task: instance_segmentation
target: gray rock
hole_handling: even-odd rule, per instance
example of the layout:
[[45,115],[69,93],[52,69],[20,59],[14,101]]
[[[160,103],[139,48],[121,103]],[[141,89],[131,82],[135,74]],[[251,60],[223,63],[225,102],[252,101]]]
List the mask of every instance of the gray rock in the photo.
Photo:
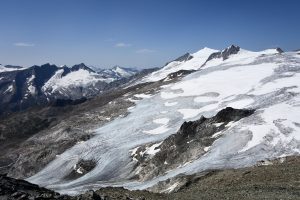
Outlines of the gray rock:
[[[226,124],[233,121],[237,121],[254,113],[254,110],[235,109],[230,107],[228,107],[218,112],[213,118],[206,118],[203,116],[198,120],[194,121],[184,122],[176,134],[174,134],[166,138],[158,148],[161,150],[153,156],[142,153],[146,148],[152,144],[138,148],[134,156],[133,156],[138,162],[135,169],[140,172],[137,175],[140,180],[147,180],[163,174],[167,171],[175,168],[183,164],[197,159],[207,152],[203,149],[212,145],[212,144],[217,138],[211,136],[214,134],[225,129],[226,129]],[[217,126],[215,123],[222,124]]]

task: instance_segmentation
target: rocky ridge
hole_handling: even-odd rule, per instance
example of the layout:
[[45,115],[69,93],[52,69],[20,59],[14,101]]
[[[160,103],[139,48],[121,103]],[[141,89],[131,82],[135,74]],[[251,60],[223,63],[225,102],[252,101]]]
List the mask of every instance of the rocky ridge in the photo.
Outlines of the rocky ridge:
[[[227,124],[237,121],[254,113],[254,110],[235,109],[230,107],[228,107],[218,112],[214,117],[208,118],[202,117],[196,121],[184,122],[178,131],[178,132],[170,136],[157,144],[150,144],[137,148],[132,154],[132,158],[137,161],[135,172],[141,181],[144,181],[161,175],[168,171],[197,159],[206,153],[214,141],[220,136],[217,134],[227,128]],[[153,147],[154,155],[148,154],[146,150]]]

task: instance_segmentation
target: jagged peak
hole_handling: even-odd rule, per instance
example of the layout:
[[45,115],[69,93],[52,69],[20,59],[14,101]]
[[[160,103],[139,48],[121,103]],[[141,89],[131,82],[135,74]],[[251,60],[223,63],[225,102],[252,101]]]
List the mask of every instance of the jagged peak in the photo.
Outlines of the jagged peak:
[[230,55],[235,54],[236,54],[240,51],[240,47],[236,45],[230,45],[230,46],[221,51],[213,53],[209,56],[207,60],[204,64],[204,65],[209,61],[216,58],[222,58],[224,60],[228,59]]
[[122,69],[120,70],[126,69],[118,65],[116,65],[112,67],[111,70],[115,70]]
[[[232,45],[234,44],[231,45],[223,50],[222,53],[229,52],[231,55],[232,53],[236,54],[240,49],[240,47],[236,45]],[[235,53],[233,52],[237,52]]]
[[277,47],[276,50],[278,53],[284,53],[284,51],[279,47]]
[[75,65],[71,67],[71,71],[77,71],[81,69],[86,70],[90,72],[94,72],[95,74],[95,71],[88,67],[83,63],[81,63],[76,65]]

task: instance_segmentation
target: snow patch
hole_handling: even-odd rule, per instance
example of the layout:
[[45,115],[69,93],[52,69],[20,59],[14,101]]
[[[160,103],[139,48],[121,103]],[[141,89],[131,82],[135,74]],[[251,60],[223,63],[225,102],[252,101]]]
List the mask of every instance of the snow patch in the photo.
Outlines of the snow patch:
[[134,96],[138,98],[143,98],[141,99],[147,98],[151,98],[152,96],[148,94],[135,94]]
[[154,123],[160,124],[164,124],[164,125],[168,124],[169,120],[169,118],[161,118],[153,120]]
[[164,105],[168,107],[173,106],[178,104],[178,102],[165,102]]
[[254,100],[252,99],[243,99],[241,100],[236,101],[232,102],[231,102],[228,104],[227,105],[228,107],[232,107],[237,109],[241,109],[245,108],[254,102]]
[[151,130],[147,130],[143,131],[144,133],[156,135],[157,134],[161,134],[166,132],[170,129],[166,127],[168,126],[162,125],[164,126],[161,126],[157,128]]

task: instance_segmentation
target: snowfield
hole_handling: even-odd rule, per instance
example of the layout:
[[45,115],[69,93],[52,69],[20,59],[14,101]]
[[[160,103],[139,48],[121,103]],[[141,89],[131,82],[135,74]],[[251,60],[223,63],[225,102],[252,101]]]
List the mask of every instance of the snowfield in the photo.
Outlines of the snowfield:
[[[160,70],[146,77],[143,81],[155,81],[163,78],[168,74],[183,69],[198,69],[198,71],[187,76],[180,81],[163,88],[158,94],[151,96],[143,94],[137,96],[143,99],[135,102],[136,106],[130,109],[130,113],[126,117],[115,119],[97,130],[97,135],[89,140],[74,146],[62,154],[36,175],[32,176],[28,180],[34,183],[40,184],[64,193],[74,194],[85,190],[102,186],[123,186],[130,189],[144,189],[152,186],[163,180],[173,177],[181,173],[191,174],[209,169],[238,168],[254,165],[257,161],[289,155],[300,154],[300,57],[295,53],[284,53],[280,54],[275,50],[271,49],[260,52],[253,52],[242,50],[238,53],[230,56],[227,60],[215,59],[208,62],[202,67],[209,55],[216,51],[206,48],[194,54],[192,59],[184,62],[172,62]],[[236,108],[251,108],[256,110],[254,114],[237,122],[228,124],[228,128],[224,131],[216,134],[212,137],[222,136],[209,147],[205,148],[206,154],[194,162],[188,163],[161,176],[145,182],[140,182],[129,180],[135,162],[130,156],[138,146],[148,143],[155,143],[147,150],[147,154],[154,154],[158,151],[162,140],[177,131],[183,122],[199,119],[201,115],[208,117],[215,115],[220,110],[228,106]],[[73,167],[80,159],[97,160],[97,165],[92,171],[73,181],[67,181],[61,180],[71,171]]]
[[62,76],[64,70],[62,69],[56,72],[45,84],[42,89],[44,91],[50,93],[57,91],[62,91],[66,90],[71,87],[83,87],[85,88],[96,83],[100,81],[106,82],[110,82],[114,80],[113,79],[103,78],[99,78],[99,75],[96,73],[90,72],[86,70],[82,69],[69,73],[65,76]]
[[156,81],[160,80],[164,78],[169,74],[181,70],[196,70],[200,68],[205,62],[211,54],[216,52],[219,50],[216,50],[205,47],[199,51],[193,54],[190,55],[194,57],[192,59],[185,62],[185,61],[179,62],[181,61],[173,61],[169,63],[161,69],[157,71],[152,73],[144,78],[143,82],[149,82]]

